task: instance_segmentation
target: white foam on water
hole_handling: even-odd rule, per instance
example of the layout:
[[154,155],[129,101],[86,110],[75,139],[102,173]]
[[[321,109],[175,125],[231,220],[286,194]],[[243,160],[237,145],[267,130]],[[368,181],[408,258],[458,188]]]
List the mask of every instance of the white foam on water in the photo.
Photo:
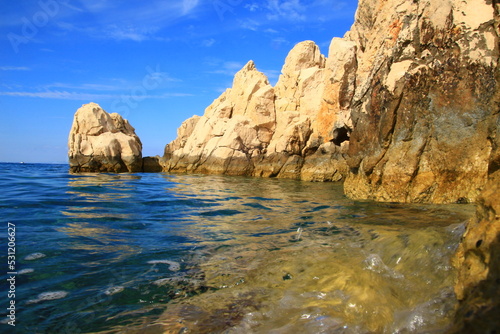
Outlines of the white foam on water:
[[46,257],[46,255],[42,253],[36,252],[26,256],[24,259],[25,260],[30,261],[40,259]]
[[36,299],[27,301],[27,304],[40,303],[38,302],[47,301],[61,299],[66,297],[69,293],[65,291],[48,291],[50,292],[45,292],[38,295]]
[[179,271],[180,269],[180,264],[177,262],[169,260],[151,260],[146,263],[151,264],[167,264],[169,265],[168,269],[171,271]]
[[104,291],[104,294],[109,295],[113,295],[121,292],[125,289],[124,288],[123,286],[114,286],[109,288]]

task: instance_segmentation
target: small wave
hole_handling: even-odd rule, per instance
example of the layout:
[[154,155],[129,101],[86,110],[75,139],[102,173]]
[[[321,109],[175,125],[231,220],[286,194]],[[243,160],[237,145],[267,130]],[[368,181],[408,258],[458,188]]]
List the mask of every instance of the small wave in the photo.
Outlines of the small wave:
[[179,271],[181,267],[180,263],[174,261],[168,260],[151,260],[146,263],[151,264],[167,264],[169,265],[168,269],[171,271]]
[[124,288],[123,286],[114,286],[105,290],[104,293],[105,294],[110,296],[121,292],[125,289]]
[[61,299],[66,297],[69,293],[65,291],[52,291],[48,292],[45,292],[38,295],[36,299],[27,301],[27,304],[31,304],[38,303],[43,301],[47,301]]
[[364,264],[365,262],[365,268],[374,272],[387,276],[398,279],[404,278],[405,277],[401,274],[395,271],[386,265],[378,254],[371,254],[365,259]]
[[30,268],[25,268],[27,269],[23,269],[18,272],[19,275],[33,273],[34,271],[34,269]]
[[46,255],[42,253],[36,252],[37,253],[33,253],[25,257],[24,260],[30,261],[40,259],[46,257]]

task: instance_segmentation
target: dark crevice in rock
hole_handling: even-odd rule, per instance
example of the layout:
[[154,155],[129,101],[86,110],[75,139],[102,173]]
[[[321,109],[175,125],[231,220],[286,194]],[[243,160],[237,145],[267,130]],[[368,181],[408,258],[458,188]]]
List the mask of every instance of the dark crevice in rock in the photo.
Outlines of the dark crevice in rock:
[[339,128],[335,128],[333,132],[333,139],[329,140],[332,142],[336,145],[339,146],[344,142],[349,141],[350,137],[351,130],[348,126],[344,126]]

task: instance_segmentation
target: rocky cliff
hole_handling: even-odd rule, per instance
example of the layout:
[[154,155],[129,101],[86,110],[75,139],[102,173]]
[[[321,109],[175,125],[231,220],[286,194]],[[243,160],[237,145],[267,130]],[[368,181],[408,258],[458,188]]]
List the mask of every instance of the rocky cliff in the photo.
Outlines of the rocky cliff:
[[351,198],[406,202],[427,202],[442,203],[475,201],[489,174],[499,166],[498,106],[500,99],[498,91],[498,4],[488,0],[360,0],[354,25],[344,38],[333,38],[326,59],[313,42],[308,41],[297,44],[286,59],[278,82],[274,88],[251,61],[235,76],[233,86],[212,103],[201,117],[196,116],[186,121],[179,130],[177,139],[166,146],[164,171],[173,171],[280,177],[319,181],[340,180],[346,178],[345,191]]
[[351,171],[345,185],[346,194],[353,198],[367,198],[385,201],[414,202],[435,202],[474,201],[487,180],[488,172],[498,167],[498,113],[499,109],[498,70],[498,6],[494,0],[429,0],[409,1],[399,0],[367,1],[361,0],[356,17],[356,22],[346,37],[357,45],[356,89],[350,111],[353,124],[347,161]]
[[128,122],[119,115],[115,113],[109,114],[103,110],[100,106],[94,103],[89,103],[78,109],[74,116],[73,124],[69,136],[69,160],[71,172],[137,172],[142,171],[142,145],[133,128]]

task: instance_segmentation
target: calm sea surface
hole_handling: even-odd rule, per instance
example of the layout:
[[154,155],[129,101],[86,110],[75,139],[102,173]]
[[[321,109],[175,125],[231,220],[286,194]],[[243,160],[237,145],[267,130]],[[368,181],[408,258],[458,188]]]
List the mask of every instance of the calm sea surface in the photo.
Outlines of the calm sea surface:
[[[345,197],[340,184],[219,176],[152,174],[102,174],[70,175],[66,165],[23,164],[0,164],[1,311],[0,333],[370,333],[407,333],[442,332],[449,323],[456,303],[452,287],[456,275],[450,261],[467,221],[475,209],[466,205],[439,206],[394,204],[352,201]],[[15,227],[15,253],[9,257],[9,227]],[[8,324],[8,306],[15,304],[15,327]],[[8,261],[15,258],[14,267],[8,268]]]

